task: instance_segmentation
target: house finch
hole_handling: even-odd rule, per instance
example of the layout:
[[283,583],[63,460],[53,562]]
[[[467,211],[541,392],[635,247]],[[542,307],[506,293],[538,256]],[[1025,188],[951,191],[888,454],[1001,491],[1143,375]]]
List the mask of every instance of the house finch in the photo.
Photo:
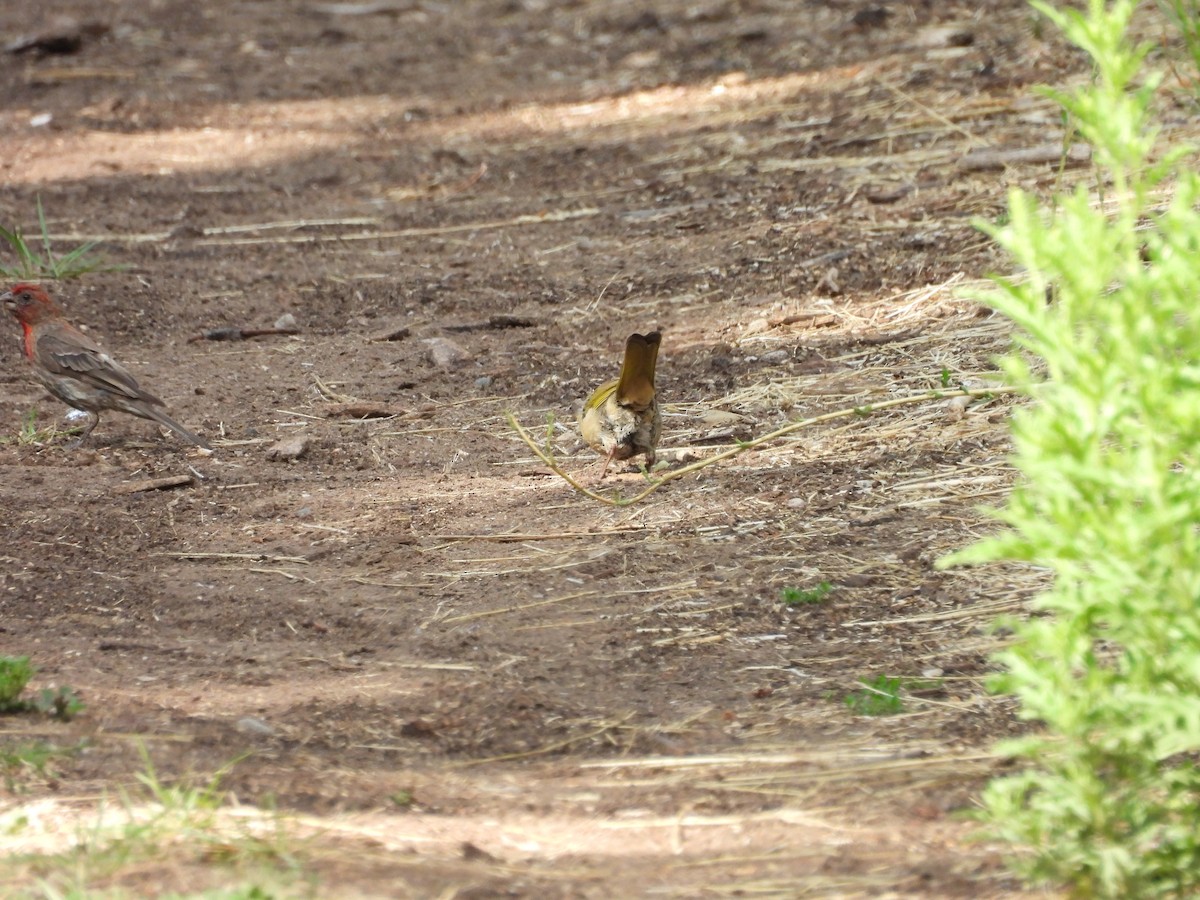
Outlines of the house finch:
[[98,424],[100,410],[117,410],[160,423],[195,445],[211,450],[207,442],[178,423],[158,408],[164,406],[163,401],[140,388],[132,375],[109,356],[98,344],[67,322],[61,311],[39,285],[20,283],[1,295],[0,300],[22,325],[24,335],[23,348],[37,379],[56,397],[72,407],[90,413],[91,419],[83,433],[71,446],[78,446]]
[[640,453],[645,454],[647,468],[653,467],[655,460],[655,448],[661,432],[661,418],[654,385],[656,363],[661,337],[658,331],[647,335],[633,334],[628,338],[620,377],[597,388],[586,402],[579,422],[581,434],[587,443],[606,457],[598,480],[602,479],[613,460],[626,460]]

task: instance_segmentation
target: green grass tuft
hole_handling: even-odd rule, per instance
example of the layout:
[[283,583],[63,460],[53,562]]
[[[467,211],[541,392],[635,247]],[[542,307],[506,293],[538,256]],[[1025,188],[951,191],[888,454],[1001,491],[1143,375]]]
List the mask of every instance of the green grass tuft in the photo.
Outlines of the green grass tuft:
[[898,714],[903,711],[903,703],[900,694],[903,685],[901,678],[879,675],[872,679],[860,679],[863,688],[844,697],[843,701],[848,708],[856,714],[868,716],[886,716]]
[[14,225],[10,230],[0,226],[0,240],[7,244],[17,259],[16,265],[8,266],[0,265],[0,275],[9,280],[65,280],[75,278],[94,271],[112,271],[122,267],[109,264],[101,256],[91,253],[97,244],[90,242],[80,245],[60,256],[54,253],[40,197],[37,201],[37,211],[41,251],[31,244],[19,227]]
[[810,588],[804,589],[790,587],[782,589],[781,600],[787,607],[794,607],[823,602],[833,590],[833,585],[827,581],[822,581]]

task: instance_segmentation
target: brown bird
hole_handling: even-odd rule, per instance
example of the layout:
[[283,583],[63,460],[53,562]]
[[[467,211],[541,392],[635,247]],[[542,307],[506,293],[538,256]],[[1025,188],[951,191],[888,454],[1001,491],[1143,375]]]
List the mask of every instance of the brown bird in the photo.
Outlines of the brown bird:
[[83,432],[70,446],[79,446],[97,425],[101,410],[117,410],[162,424],[189,442],[205,449],[212,449],[207,442],[174,420],[157,407],[164,406],[163,401],[140,388],[133,376],[113,359],[95,342],[70,324],[41,286],[20,282],[1,295],[0,300],[22,325],[24,336],[23,349],[38,380],[56,397],[71,407],[89,413],[92,418]]
[[644,453],[647,469],[653,468],[656,457],[655,449],[661,432],[661,417],[655,389],[655,368],[662,335],[656,331],[646,335],[633,333],[627,340],[624,358],[619,378],[604,384],[595,390],[585,403],[579,422],[581,434],[586,442],[597,451],[605,455],[605,461],[598,480],[603,479],[612,460],[625,460]]

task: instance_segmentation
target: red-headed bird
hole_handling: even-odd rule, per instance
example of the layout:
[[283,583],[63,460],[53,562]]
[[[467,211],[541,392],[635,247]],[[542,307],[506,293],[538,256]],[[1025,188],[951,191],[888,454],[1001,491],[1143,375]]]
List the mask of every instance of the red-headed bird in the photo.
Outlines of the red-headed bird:
[[24,334],[23,349],[38,380],[56,397],[71,407],[89,413],[91,420],[82,434],[71,446],[78,446],[97,425],[101,410],[117,410],[159,423],[193,444],[206,449],[212,449],[206,441],[177,422],[159,408],[165,406],[162,400],[140,388],[134,377],[95,342],[69,323],[42,287],[36,284],[18,283],[0,296],[0,300],[22,325]]

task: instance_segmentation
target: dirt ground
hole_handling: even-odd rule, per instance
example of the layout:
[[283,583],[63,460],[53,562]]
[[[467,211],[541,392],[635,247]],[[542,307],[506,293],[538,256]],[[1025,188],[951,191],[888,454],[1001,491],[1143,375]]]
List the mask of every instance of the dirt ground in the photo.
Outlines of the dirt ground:
[[[965,3],[768,0],[405,0],[378,2],[8,0],[0,11],[0,39],[74,31],[75,53],[4,53],[0,223],[35,231],[39,196],[60,253],[87,239],[123,268],[51,285],[61,304],[215,449],[209,456],[137,419],[109,413],[83,449],[17,439],[30,409],[47,425],[66,412],[29,378],[12,321],[0,357],[0,653],[32,656],[39,686],[73,685],[88,708],[67,725],[27,716],[0,721],[0,739],[86,746],[10,787],[2,809],[39,804],[47,829],[6,838],[16,850],[56,836],[145,769],[140,743],[165,781],[207,776],[236,761],[222,783],[235,803],[287,812],[304,833],[302,894],[356,897],[874,896],[979,898],[1021,895],[994,846],[972,842],[968,811],[987,777],[1003,768],[991,744],[1019,727],[1009,702],[986,695],[991,620],[1029,596],[1033,575],[935,570],[935,560],[991,528],[979,507],[1004,499],[1009,402],[925,402],[808,427],[670,483],[630,507],[584,498],[540,462],[506,422],[507,411],[551,444],[564,469],[593,485],[599,459],[575,437],[574,411],[592,387],[615,375],[626,334],[661,327],[662,458],[674,469],[801,418],[989,379],[1007,327],[956,292],[1002,263],[970,221],[1000,214],[1009,184],[1048,190],[1060,175],[1056,160],[988,169],[977,153],[1061,142],[1057,112],[1030,87],[1084,72],[1083,61],[1037,29],[1023,0]],[[102,885],[148,895],[240,882],[241,875],[185,848]],[[900,714],[870,717],[844,700],[877,675],[906,678]],[[213,328],[267,328],[290,312],[300,333],[229,342],[190,340]],[[598,491],[629,496],[647,483],[632,465],[605,479]],[[783,589],[834,585],[823,602],[786,606]],[[309,442],[299,459],[273,459],[272,446],[301,435]],[[192,476],[174,489],[138,490],[148,478]]]

